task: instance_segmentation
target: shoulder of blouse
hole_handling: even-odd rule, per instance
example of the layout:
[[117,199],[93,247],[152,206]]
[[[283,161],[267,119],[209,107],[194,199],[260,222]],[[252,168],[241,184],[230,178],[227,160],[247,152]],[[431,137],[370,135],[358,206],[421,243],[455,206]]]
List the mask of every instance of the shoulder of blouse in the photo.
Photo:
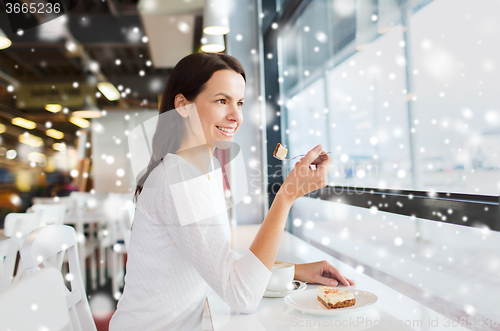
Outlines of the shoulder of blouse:
[[198,174],[190,167],[188,163],[179,156],[166,156],[160,163],[163,180],[170,184],[174,184],[191,179],[198,177]]

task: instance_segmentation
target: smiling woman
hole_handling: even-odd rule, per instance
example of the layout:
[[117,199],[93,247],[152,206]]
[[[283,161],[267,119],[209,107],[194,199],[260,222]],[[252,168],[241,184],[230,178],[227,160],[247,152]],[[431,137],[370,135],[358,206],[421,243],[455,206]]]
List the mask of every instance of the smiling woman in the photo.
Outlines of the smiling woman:
[[[175,154],[180,155],[196,166],[202,171],[207,168],[210,158],[212,157],[215,147],[223,148],[241,125],[243,121],[242,108],[245,85],[245,81],[241,74],[229,69],[215,71],[206,83],[203,89],[194,100],[187,99],[183,94],[177,94],[174,101],[176,110],[184,119],[185,129],[187,133]],[[194,148],[201,145],[207,145],[206,151],[210,157],[203,157],[198,153],[194,153]]]
[[[225,201],[222,189],[222,172],[213,152],[216,147],[224,148],[243,122],[242,109],[245,85],[245,72],[239,61],[229,55],[209,53],[196,53],[183,58],[172,71],[164,91],[157,126],[152,142],[152,156],[145,172],[139,176],[136,192],[137,208],[129,248],[124,290],[110,324],[109,330],[201,330],[201,317],[206,296],[210,287],[217,291],[222,298],[238,311],[251,312],[259,302],[271,273],[251,251],[241,256],[229,248],[230,237],[229,222],[225,208],[212,208]],[[213,170],[208,175],[210,163]],[[208,181],[199,174],[207,176]]]
[[[303,195],[326,185],[326,177],[332,161],[328,155],[319,156],[321,145],[310,151],[294,168],[279,191],[250,248],[242,256],[230,248],[231,234],[223,190],[221,166],[213,155],[215,148],[228,148],[234,135],[243,122],[242,109],[245,85],[245,73],[239,61],[229,55],[197,53],[183,58],[173,70],[164,92],[158,120],[152,143],[152,157],[144,174],[140,174],[136,192],[137,206],[129,246],[124,290],[110,324],[109,330],[200,330],[205,300],[211,288],[236,311],[246,313],[254,312],[261,300],[268,284],[287,216],[294,200]],[[295,266],[295,279],[307,282],[316,282],[328,285],[337,285],[337,280],[345,285],[354,284],[325,261]],[[316,170],[309,168],[312,163],[316,164]]]
[[[162,96],[157,127],[152,143],[153,153],[147,169],[144,174],[140,174],[135,193],[135,198],[142,190],[143,185],[150,173],[161,161],[167,153],[175,153],[192,147],[197,144],[201,145],[207,142],[219,140],[222,133],[216,126],[235,128],[242,123],[241,109],[246,77],[243,67],[237,59],[228,55],[215,53],[194,53],[182,59],[171,72],[166,86]],[[237,105],[240,112],[236,119],[222,119],[222,111],[230,102],[234,102],[233,98],[238,98]],[[197,141],[193,141],[192,135],[188,135],[189,129]],[[186,105],[193,105],[196,100],[196,109]],[[188,109],[191,109],[192,116],[188,116]],[[181,145],[185,136],[188,141]],[[204,135],[208,139],[204,140],[200,135]],[[200,123],[204,124],[203,129],[199,127]],[[205,116],[210,123],[205,122]],[[168,113],[169,116],[160,116]]]

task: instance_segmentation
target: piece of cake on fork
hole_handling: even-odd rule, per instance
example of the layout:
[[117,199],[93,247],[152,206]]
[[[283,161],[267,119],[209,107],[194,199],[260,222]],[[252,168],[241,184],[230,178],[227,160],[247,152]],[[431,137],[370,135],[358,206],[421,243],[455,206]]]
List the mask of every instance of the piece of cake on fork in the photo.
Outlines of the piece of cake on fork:
[[319,286],[317,290],[317,299],[328,309],[332,309],[343,308],[353,306],[356,304],[356,300],[351,292],[332,287],[324,286]]
[[288,150],[279,143],[278,143],[273,153],[275,157],[282,160],[285,159]]

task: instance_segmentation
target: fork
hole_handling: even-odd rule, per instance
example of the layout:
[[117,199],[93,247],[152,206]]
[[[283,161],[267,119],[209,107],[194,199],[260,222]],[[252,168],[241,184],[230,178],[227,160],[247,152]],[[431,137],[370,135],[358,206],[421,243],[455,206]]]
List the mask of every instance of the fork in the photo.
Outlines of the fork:
[[[279,160],[292,160],[296,158],[306,156],[305,154],[296,156],[292,158],[285,158],[281,159],[277,157],[273,154],[274,157]],[[333,152],[330,152],[332,151],[320,154],[318,155],[325,155]]]

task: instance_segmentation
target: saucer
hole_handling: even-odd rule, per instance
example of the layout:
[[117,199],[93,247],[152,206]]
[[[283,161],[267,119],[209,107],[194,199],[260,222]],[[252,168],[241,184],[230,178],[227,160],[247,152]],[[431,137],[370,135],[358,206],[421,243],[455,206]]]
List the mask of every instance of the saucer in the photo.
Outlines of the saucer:
[[281,291],[272,291],[266,290],[264,293],[264,297],[284,297],[288,295],[289,294],[299,292],[304,290],[307,288],[307,284],[301,281],[295,280],[291,283],[293,283],[295,288],[291,290]]

